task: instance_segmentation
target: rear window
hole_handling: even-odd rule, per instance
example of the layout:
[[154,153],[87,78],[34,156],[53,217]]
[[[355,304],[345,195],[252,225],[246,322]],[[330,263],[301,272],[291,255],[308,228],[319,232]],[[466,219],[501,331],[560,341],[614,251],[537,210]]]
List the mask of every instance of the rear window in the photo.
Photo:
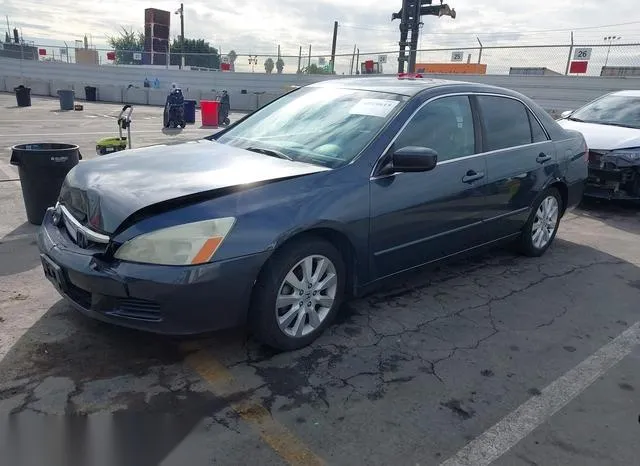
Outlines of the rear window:
[[528,113],[526,107],[518,101],[510,98],[491,96],[478,96],[478,100],[480,107],[483,121],[486,132],[485,136],[486,142],[486,150],[491,151],[529,144],[532,142],[532,136]]

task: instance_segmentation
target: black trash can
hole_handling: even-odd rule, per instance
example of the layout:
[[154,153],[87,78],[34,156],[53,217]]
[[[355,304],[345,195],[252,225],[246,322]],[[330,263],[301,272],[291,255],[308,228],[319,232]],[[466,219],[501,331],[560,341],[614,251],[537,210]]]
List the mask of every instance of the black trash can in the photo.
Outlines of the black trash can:
[[62,89],[57,91],[59,97],[60,107],[61,110],[65,111],[74,109],[75,99],[75,94],[73,90]]
[[196,100],[184,100],[184,117],[186,123],[195,123],[196,115]]
[[21,85],[13,89],[16,95],[17,105],[19,107],[27,107],[31,106],[31,98],[30,94],[31,88],[26,87]]
[[60,143],[36,143],[34,144],[22,144],[13,146],[10,164],[18,166],[25,208],[29,222],[36,225],[40,225],[48,207],[55,205],[59,196],[62,184],[67,174],[82,158],[77,145]]
[[97,88],[92,86],[85,86],[85,90],[86,100],[89,101],[93,102],[97,101]]

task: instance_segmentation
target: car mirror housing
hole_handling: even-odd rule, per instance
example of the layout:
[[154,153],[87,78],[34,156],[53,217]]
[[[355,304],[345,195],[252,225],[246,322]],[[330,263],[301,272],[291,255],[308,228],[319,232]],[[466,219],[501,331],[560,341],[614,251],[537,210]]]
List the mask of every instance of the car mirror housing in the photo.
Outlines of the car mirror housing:
[[573,110],[567,110],[563,112],[562,112],[560,116],[562,118],[568,118],[573,112]]
[[397,150],[393,153],[392,162],[393,170],[397,172],[423,172],[432,170],[436,167],[438,159],[438,153],[434,150],[429,148],[417,146],[407,146]]

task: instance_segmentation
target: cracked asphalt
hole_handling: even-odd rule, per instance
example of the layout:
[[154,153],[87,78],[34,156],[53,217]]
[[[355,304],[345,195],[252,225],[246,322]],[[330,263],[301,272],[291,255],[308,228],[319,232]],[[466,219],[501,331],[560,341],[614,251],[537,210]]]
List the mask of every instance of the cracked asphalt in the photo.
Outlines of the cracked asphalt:
[[[36,228],[26,223],[18,182],[0,182],[0,357],[0,450],[8,456],[7,464],[220,464],[438,465],[526,401],[542,395],[546,387],[640,320],[640,211],[637,207],[589,202],[564,217],[556,242],[543,258],[524,258],[504,248],[428,271],[411,274],[366,297],[346,303],[334,325],[310,347],[292,353],[276,353],[257,344],[241,329],[193,338],[171,339],[113,327],[83,318],[62,301],[42,275],[33,236]],[[495,462],[500,465],[633,464],[639,431],[640,350],[636,349]],[[14,175],[8,161],[11,136],[0,134],[0,181]],[[85,123],[84,133],[108,129],[106,117]],[[93,136],[70,131],[65,140],[90,146]],[[144,141],[157,143],[167,136],[149,129]],[[70,445],[71,457],[60,452],[55,445]],[[18,141],[26,120],[14,124]],[[138,114],[151,114],[158,109],[136,108]],[[33,103],[45,112],[52,102]],[[196,128],[180,137],[199,135]],[[64,118],[84,118],[74,113]],[[0,95],[0,106],[9,100]]]

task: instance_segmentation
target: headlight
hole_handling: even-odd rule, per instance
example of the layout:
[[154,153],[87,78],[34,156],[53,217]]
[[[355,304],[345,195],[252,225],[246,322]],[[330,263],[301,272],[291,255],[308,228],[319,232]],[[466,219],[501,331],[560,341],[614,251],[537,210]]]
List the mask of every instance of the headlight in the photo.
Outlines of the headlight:
[[209,262],[235,223],[235,218],[229,217],[192,223],[171,227],[140,235],[124,243],[115,253],[115,258],[122,260],[135,262],[164,265],[194,265]]
[[629,149],[625,149],[615,150],[611,152],[611,155],[621,158],[629,162],[634,162],[640,160],[640,148],[633,148]]

